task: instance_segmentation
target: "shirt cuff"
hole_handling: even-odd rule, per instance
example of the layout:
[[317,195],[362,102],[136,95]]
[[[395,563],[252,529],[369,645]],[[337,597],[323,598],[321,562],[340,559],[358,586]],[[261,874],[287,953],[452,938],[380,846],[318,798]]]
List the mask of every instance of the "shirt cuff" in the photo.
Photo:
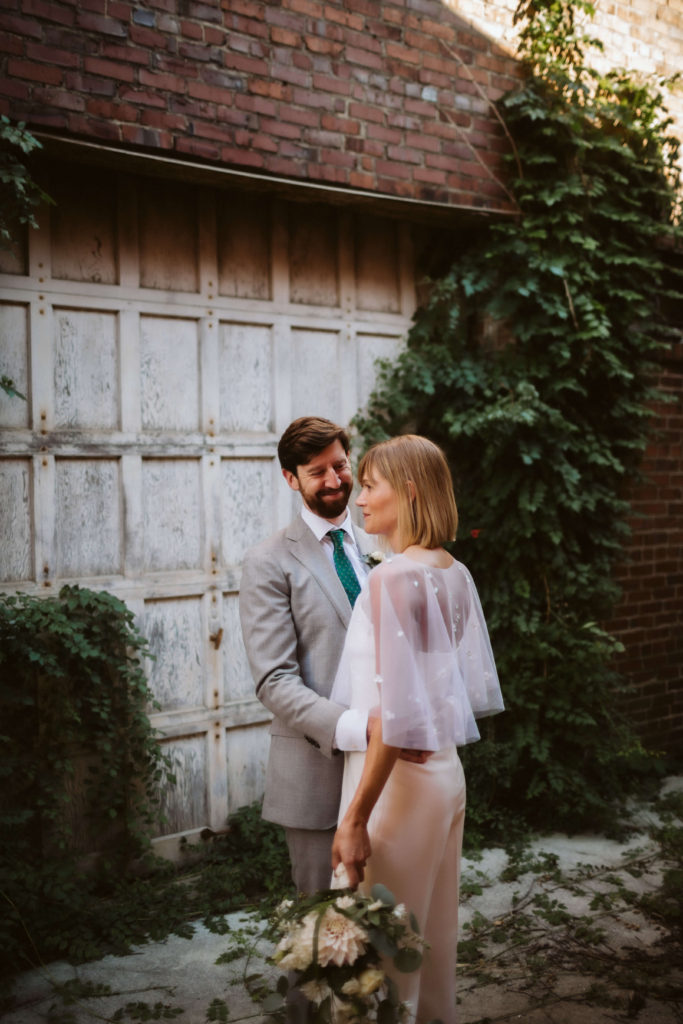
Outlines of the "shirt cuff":
[[344,711],[339,718],[336,725],[334,747],[342,751],[365,751],[367,747],[367,734],[368,712],[352,708]]

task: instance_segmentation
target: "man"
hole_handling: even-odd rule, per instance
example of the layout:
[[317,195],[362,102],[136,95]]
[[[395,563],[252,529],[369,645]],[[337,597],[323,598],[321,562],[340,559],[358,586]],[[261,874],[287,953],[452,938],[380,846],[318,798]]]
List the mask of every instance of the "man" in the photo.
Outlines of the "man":
[[344,760],[340,750],[367,749],[367,718],[331,702],[329,698],[354,601],[367,570],[362,558],[370,549],[372,539],[352,523],[347,507],[353,486],[348,437],[344,429],[318,416],[296,419],[283,434],[277,449],[282,473],[289,487],[302,495],[302,511],[289,526],[245,553],[240,594],[240,612],[243,636],[259,699],[274,714],[262,816],[284,826],[296,889],[307,893],[329,887],[331,876],[331,847],[337,820]]

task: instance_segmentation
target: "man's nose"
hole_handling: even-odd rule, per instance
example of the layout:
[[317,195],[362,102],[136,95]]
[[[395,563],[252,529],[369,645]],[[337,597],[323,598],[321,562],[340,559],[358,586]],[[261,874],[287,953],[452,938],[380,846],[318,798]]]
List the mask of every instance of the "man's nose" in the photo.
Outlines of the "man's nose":
[[341,483],[341,478],[338,472],[333,467],[329,467],[326,472],[324,481],[326,486],[330,486],[335,489],[339,487]]

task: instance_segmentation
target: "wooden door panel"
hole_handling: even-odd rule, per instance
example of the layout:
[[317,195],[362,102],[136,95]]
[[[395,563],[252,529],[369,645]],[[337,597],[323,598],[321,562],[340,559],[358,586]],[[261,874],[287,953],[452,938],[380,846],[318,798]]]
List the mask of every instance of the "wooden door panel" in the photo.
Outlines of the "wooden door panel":
[[292,418],[304,415],[317,415],[336,421],[342,421],[342,392],[341,383],[343,368],[342,340],[341,331],[294,327],[292,333]]
[[239,565],[246,550],[274,530],[275,524],[273,513],[273,483],[272,460],[224,459],[221,464],[221,488],[223,507],[221,519],[222,527],[222,557],[224,565]]
[[57,577],[75,579],[90,577],[121,575],[123,571],[123,548],[121,527],[122,499],[120,464],[118,459],[59,458],[55,459],[55,572]]
[[290,299],[292,303],[335,308],[339,306],[338,229],[338,214],[333,208],[292,204],[289,213],[289,265]]
[[4,582],[31,580],[34,574],[32,506],[32,463],[30,459],[7,458],[0,461],[0,566],[0,580]]
[[233,193],[219,192],[217,196],[217,247],[219,292],[221,296],[245,298],[267,301],[271,298],[271,238],[270,204],[263,196],[253,197],[237,196]]
[[54,311],[54,422],[56,427],[77,427],[82,430],[95,429],[114,430],[120,427],[119,361],[118,356],[118,315],[112,312],[57,308]]
[[191,185],[163,180],[142,179],[139,186],[138,212],[140,285],[144,288],[173,292],[197,292],[199,287],[199,245],[198,192]]
[[161,824],[159,831],[160,836],[180,833],[196,829],[198,823],[207,824],[210,814],[207,788],[208,768],[207,743],[209,739],[204,731],[197,734],[179,737],[164,744],[164,751],[171,760],[176,782],[174,786],[164,788],[161,793],[161,815],[167,820]]
[[220,431],[227,433],[242,431],[267,433],[273,428],[274,387],[274,361],[272,324],[221,322],[219,334]]
[[168,457],[142,460],[142,496],[144,527],[145,568],[152,572],[200,568],[202,562],[202,540],[203,526],[201,500],[200,460]]
[[396,221],[369,216],[355,219],[355,284],[358,310],[398,314],[401,309],[400,278],[400,267],[401,249],[398,234],[399,225]]
[[206,691],[204,648],[206,643],[206,631],[200,597],[146,601],[142,630],[149,643],[150,650],[155,659],[149,667],[149,683],[155,697],[161,706],[161,711],[179,711],[204,707]]
[[142,316],[140,320],[140,368],[141,420],[144,431],[198,431],[201,425],[200,402],[200,352],[198,319]]
[[359,403],[362,407],[367,403],[375,383],[376,375],[376,360],[395,359],[401,348],[403,340],[401,335],[396,334],[392,335],[373,334],[361,332],[357,334],[358,357],[358,393]]
[[102,172],[91,176],[53,174],[47,189],[55,202],[50,211],[51,273],[54,279],[107,284],[118,284],[117,220],[115,180],[111,174]]
[[252,725],[239,729],[229,729],[226,738],[226,769],[228,789],[228,812],[231,813],[253,801],[253,793],[263,793],[265,774],[265,769],[270,739],[267,725]]
[[2,339],[2,355],[0,359],[1,373],[14,381],[17,390],[26,397],[26,401],[10,398],[0,391],[0,421],[4,427],[25,428],[29,427],[31,403],[29,371],[29,314],[28,305],[21,303],[0,304],[0,339]]

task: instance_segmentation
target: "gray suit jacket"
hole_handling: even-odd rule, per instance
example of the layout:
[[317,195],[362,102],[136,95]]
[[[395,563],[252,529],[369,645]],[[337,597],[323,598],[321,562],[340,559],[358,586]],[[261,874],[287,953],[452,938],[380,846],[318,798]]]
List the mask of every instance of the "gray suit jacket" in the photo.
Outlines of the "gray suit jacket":
[[[294,828],[324,829],[336,826],[344,758],[333,750],[335,727],[343,708],[328,700],[340,657],[352,608],[334,569],[310,528],[299,515],[290,525],[248,551],[244,558],[240,596],[240,614],[244,640],[259,699],[273,714],[263,814],[266,819]],[[371,546],[371,537],[353,526],[360,552],[367,553]]]

